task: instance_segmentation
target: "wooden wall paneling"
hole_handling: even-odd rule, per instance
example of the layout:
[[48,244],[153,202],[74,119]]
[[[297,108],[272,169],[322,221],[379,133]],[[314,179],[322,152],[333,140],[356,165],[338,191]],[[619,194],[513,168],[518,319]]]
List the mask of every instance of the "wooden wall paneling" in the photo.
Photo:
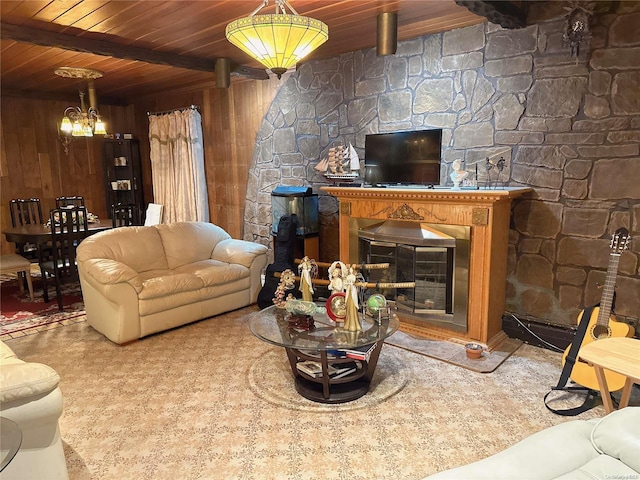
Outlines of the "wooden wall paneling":
[[211,90],[212,95],[211,112],[211,137],[207,141],[211,148],[206,150],[212,154],[205,157],[205,163],[207,170],[207,176],[210,211],[210,221],[220,226],[226,230],[226,220],[224,217],[224,210],[226,193],[223,188],[225,169],[223,163],[223,159],[229,155],[226,142],[224,140],[224,124],[228,125],[229,119],[225,113],[230,89],[218,90]]
[[[224,163],[228,165],[226,182],[227,198],[227,223],[235,238],[242,238],[244,233],[244,224],[243,219],[247,177],[248,173],[246,161],[239,156],[238,146],[243,144],[243,139],[249,132],[254,131],[250,123],[245,122],[246,116],[243,111],[236,109],[236,99],[242,97],[244,84],[240,83],[237,88],[230,89],[228,112],[229,125],[224,140],[229,146],[229,156],[224,158]],[[241,99],[237,104],[242,105]]]
[[8,168],[6,150],[5,151],[6,144],[4,132],[4,128],[0,127],[0,178],[8,176]]
[[[107,218],[102,167],[102,142],[100,137],[74,140],[71,144],[69,156],[65,155],[58,137],[57,125],[65,108],[72,103],[64,101],[1,96],[2,139],[1,181],[0,210],[2,227],[10,225],[8,205],[10,198],[40,197],[44,216],[55,206],[55,197],[65,194],[84,196],[89,210],[103,218]],[[105,114],[105,118],[110,124],[113,117],[116,125],[124,130],[135,124],[132,108],[116,106],[100,107],[100,112]],[[2,253],[12,253],[15,247],[2,237],[0,247]]]

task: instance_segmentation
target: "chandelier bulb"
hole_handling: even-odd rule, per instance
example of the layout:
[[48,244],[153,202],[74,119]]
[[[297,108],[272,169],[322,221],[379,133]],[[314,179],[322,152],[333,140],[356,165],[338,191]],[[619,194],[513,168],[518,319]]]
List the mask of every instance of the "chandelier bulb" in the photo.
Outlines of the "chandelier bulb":
[[97,135],[105,135],[107,134],[104,122],[102,121],[100,117],[97,117],[97,119],[94,126],[94,133]]
[[72,132],[72,136],[76,137],[83,136],[83,131],[80,122],[76,121],[73,123]]
[[72,132],[73,128],[72,124],[68,116],[64,116],[64,117],[61,123],[60,128],[61,131],[68,134]]

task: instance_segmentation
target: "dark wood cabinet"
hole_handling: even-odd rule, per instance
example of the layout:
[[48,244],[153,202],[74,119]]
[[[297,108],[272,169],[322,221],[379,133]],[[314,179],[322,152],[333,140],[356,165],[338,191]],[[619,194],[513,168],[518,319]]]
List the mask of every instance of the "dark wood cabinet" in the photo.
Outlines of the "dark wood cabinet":
[[140,153],[138,141],[133,139],[125,139],[112,140],[108,139],[103,142],[103,158],[105,178],[106,206],[109,218],[111,216],[112,206],[118,204],[135,204],[140,212],[144,212],[144,199],[142,185]]

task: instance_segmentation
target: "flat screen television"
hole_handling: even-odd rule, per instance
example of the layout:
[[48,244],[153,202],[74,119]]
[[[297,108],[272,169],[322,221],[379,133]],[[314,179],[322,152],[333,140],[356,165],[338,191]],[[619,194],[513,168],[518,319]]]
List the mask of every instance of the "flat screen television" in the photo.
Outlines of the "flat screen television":
[[440,181],[440,172],[442,133],[442,129],[431,129],[429,130],[409,131],[374,134],[368,134],[365,138],[365,184],[374,186],[403,185],[438,185]]

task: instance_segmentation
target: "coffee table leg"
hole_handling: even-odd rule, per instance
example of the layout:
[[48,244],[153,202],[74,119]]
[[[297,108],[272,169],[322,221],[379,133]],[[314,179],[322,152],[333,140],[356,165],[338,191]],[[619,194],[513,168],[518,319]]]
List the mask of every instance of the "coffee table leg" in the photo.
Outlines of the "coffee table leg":
[[330,380],[328,371],[328,367],[327,352],[323,350],[319,353],[321,354],[322,374],[323,396],[325,399],[329,399],[330,395]]
[[290,365],[293,373],[296,377],[300,376],[297,369],[297,364],[298,360],[297,356],[292,349],[288,348],[285,348]]
[[607,383],[604,373],[603,368],[597,365],[594,365],[596,375],[600,389],[602,399],[606,414],[607,413],[611,413],[613,410],[613,405]]

